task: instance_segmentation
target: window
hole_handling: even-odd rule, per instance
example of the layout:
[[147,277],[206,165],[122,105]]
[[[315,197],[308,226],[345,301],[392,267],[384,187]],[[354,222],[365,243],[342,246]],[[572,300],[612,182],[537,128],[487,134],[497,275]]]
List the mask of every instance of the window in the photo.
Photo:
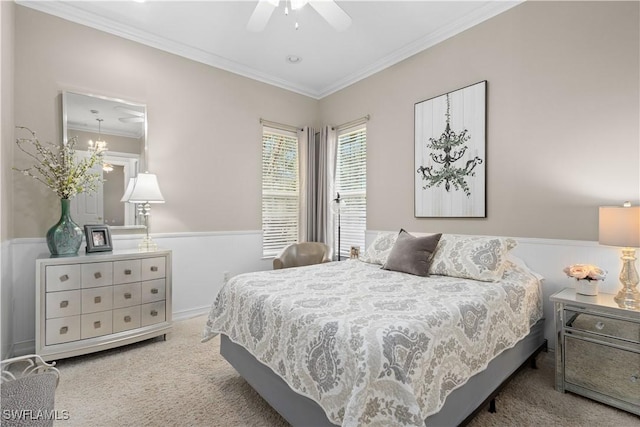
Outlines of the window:
[[340,254],[348,259],[351,246],[359,246],[363,251],[365,243],[366,215],[366,124],[338,131],[337,167],[336,172],[336,190],[340,195],[342,207],[340,220],[341,230],[341,245]]
[[263,257],[276,256],[285,246],[298,241],[299,184],[298,170],[298,141],[296,133],[263,126],[262,183],[262,218],[263,240]]

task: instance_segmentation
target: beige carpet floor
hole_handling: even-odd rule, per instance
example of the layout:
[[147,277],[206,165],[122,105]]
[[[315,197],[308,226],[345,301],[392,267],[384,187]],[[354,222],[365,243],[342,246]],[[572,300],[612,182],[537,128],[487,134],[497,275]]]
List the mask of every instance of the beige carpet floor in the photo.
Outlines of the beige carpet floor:
[[[215,339],[207,343],[200,343],[200,336],[206,317],[199,317],[174,323],[174,328],[165,341],[160,338],[94,354],[58,361],[61,378],[56,394],[56,409],[69,411],[69,420],[56,421],[55,425],[60,427],[139,426],[254,426],[277,427],[288,425],[236,372],[219,354],[219,340]],[[471,422],[471,426],[640,426],[640,418],[575,395],[557,393],[553,387],[553,353],[542,353],[538,358],[539,370],[527,368],[515,377],[497,398],[497,413],[493,414],[483,411]]]

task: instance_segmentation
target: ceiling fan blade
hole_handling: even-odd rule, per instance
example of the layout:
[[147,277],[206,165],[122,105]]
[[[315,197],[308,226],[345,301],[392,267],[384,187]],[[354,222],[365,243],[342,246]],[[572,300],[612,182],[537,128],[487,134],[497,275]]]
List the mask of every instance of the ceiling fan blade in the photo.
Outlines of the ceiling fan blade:
[[332,0],[310,0],[309,3],[326,21],[338,31],[345,31],[351,24],[352,20],[347,13]]
[[137,123],[144,122],[144,117],[122,117],[124,118],[119,118],[118,120],[123,123]]
[[115,106],[114,109],[124,113],[127,114],[140,117],[143,117],[145,114],[146,113],[134,110],[125,107],[119,106]]
[[259,32],[263,30],[266,26],[273,12],[279,3],[268,0],[259,0],[250,18],[246,27],[248,31],[255,32]]

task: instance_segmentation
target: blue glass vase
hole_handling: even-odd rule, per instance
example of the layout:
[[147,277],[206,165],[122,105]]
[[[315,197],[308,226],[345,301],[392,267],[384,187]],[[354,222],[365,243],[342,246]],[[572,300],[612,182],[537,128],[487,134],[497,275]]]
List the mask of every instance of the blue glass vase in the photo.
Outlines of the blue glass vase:
[[61,217],[57,224],[56,224],[48,230],[46,237],[47,244],[52,256],[72,256],[77,254],[82,243],[83,231],[71,218],[70,213],[70,199],[61,199]]

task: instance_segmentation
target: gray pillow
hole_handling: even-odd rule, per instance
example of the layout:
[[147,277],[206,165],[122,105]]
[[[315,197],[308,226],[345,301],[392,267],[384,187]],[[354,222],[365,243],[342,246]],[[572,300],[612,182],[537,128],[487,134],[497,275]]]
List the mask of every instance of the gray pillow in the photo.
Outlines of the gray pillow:
[[440,233],[422,237],[414,237],[402,228],[385,264],[382,268],[388,270],[401,272],[421,276],[428,276],[430,264],[435,250],[442,234]]

